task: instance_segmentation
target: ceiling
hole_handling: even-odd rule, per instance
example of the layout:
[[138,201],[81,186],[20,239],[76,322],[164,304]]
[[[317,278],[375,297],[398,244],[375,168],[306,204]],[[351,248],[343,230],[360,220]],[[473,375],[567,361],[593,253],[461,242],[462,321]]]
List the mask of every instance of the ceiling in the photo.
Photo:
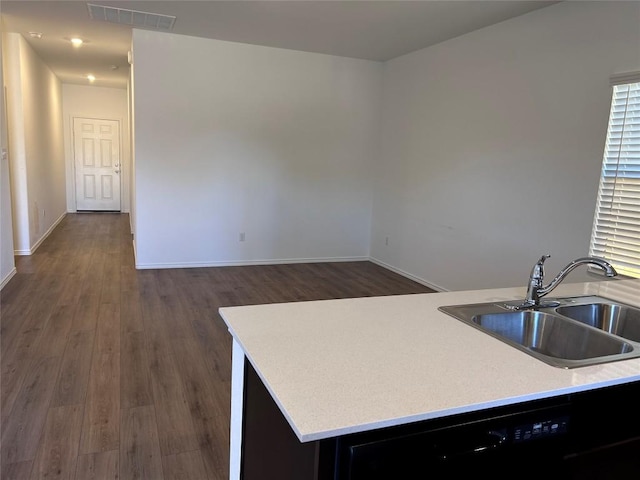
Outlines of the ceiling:
[[[89,17],[87,3],[120,7],[138,11],[177,16],[171,33],[379,61],[384,61],[556,3],[555,1],[490,0],[411,0],[349,0],[248,1],[244,0],[218,1],[209,0],[183,1],[114,1],[92,0],[60,1],[0,0],[3,30],[21,34],[63,83],[88,84],[87,74],[92,73],[97,78],[93,85],[125,88],[128,75],[127,53],[131,47],[131,26],[93,20]],[[78,35],[86,42],[81,48],[73,48],[67,39]],[[28,32],[41,32],[42,39],[32,38]]]

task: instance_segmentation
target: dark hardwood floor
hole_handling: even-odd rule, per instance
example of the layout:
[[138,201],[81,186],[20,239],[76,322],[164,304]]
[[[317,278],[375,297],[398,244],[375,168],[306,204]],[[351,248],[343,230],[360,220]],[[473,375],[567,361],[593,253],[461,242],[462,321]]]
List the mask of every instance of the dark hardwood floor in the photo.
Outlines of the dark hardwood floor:
[[228,479],[231,339],[217,309],[222,306],[429,292],[425,287],[369,262],[354,262],[135,271],[128,214],[69,214],[31,257],[16,257],[18,274],[1,291],[1,479],[15,479],[195,479]]

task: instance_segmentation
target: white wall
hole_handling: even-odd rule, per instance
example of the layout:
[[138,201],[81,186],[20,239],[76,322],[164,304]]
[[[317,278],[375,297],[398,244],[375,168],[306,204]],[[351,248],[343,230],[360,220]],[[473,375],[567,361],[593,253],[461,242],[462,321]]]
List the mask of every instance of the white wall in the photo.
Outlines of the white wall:
[[[4,97],[4,81],[2,60],[0,62],[0,150],[1,154],[0,161],[0,289],[4,286],[16,272],[13,248],[13,234],[11,204],[8,151],[8,145],[7,122]],[[0,35],[0,52],[2,52],[2,35]]]
[[62,94],[59,80],[35,53],[21,35],[14,33],[6,33],[3,42],[3,57],[5,61],[5,81],[7,88],[7,104],[11,175],[11,187],[13,196],[14,246],[16,254],[31,254],[65,215],[65,172],[62,115]]
[[[552,254],[547,270],[549,277],[572,259],[587,255],[611,99],[610,74],[640,69],[640,2],[563,2],[393,60],[384,64],[381,152],[376,170],[371,251],[373,259],[448,290],[473,289],[524,285],[531,267],[542,253]],[[578,282],[581,276],[577,271],[571,277]]]
[[129,157],[130,153],[129,136],[127,90],[123,89],[67,84],[62,84],[62,90],[66,168],[66,192],[67,198],[66,207],[68,212],[76,212],[75,174],[73,144],[73,118],[77,117],[116,120],[120,123],[121,184],[121,209],[124,213],[129,211],[129,186],[130,164]]
[[[374,154],[381,78],[380,63],[145,31],[133,30],[136,186],[135,190],[137,267],[143,268],[263,262],[368,258],[372,194],[371,159]],[[244,232],[246,241],[239,242],[239,233]]]

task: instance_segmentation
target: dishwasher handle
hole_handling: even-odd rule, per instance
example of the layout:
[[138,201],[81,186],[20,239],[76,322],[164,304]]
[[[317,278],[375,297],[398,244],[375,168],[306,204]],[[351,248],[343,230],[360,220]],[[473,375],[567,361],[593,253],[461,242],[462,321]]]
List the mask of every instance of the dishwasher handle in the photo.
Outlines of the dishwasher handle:
[[507,443],[507,434],[506,429],[500,429],[496,430],[488,430],[478,437],[467,440],[462,443],[459,439],[451,445],[441,446],[436,446],[436,450],[440,450],[438,456],[440,460],[447,461],[462,457],[479,454],[500,448]]

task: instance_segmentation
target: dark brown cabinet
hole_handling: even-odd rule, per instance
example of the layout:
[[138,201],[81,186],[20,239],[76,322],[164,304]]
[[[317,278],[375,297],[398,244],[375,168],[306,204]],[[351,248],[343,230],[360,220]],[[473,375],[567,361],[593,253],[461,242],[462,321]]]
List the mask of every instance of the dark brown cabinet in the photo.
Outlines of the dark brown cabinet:
[[634,479],[640,470],[640,386],[638,382],[480,411],[306,443],[300,442],[250,364],[246,361],[242,461],[242,480],[377,480],[398,478],[405,480],[430,478],[434,473],[481,476],[485,473],[496,479],[527,478],[601,480],[627,475]]

